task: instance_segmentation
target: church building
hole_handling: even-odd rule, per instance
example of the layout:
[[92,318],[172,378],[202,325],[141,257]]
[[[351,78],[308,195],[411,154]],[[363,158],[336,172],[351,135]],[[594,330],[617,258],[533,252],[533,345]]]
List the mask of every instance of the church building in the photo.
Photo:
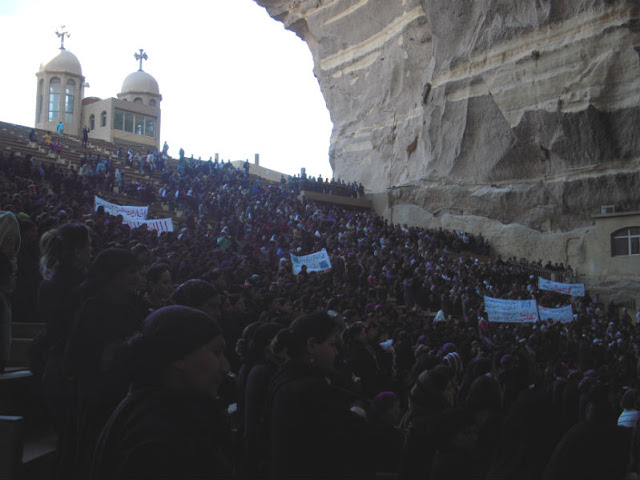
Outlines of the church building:
[[116,98],[103,99],[84,96],[85,80],[79,60],[75,55],[64,48],[64,39],[67,32],[57,33],[61,40],[60,52],[53,58],[41,65],[37,74],[37,91],[35,121],[36,128],[55,132],[59,122],[63,122],[65,134],[80,136],[84,127],[90,128],[89,137],[136,148],[159,149],[161,117],[160,103],[162,99],[157,82],[154,77],[142,70],[142,62],[147,59],[147,54],[141,49],[134,56],[139,62],[139,69],[126,77]]

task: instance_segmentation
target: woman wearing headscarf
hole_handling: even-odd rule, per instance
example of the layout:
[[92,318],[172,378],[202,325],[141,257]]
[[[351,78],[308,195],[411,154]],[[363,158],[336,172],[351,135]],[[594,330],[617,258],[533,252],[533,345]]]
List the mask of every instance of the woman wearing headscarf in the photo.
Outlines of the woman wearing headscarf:
[[69,425],[67,443],[63,463],[71,467],[71,472],[83,473],[87,471],[97,437],[113,410],[127,392],[127,383],[120,371],[110,367],[115,353],[120,344],[140,328],[145,315],[142,303],[136,294],[142,283],[139,264],[134,254],[127,249],[111,248],[100,252],[90,267],[87,279],[82,286],[83,301],[75,317],[75,323],[67,346],[65,358],[65,371],[76,383],[76,401],[75,412],[71,412],[73,424]]
[[216,321],[201,311],[183,306],[169,306],[158,309],[146,318],[140,331],[128,340],[121,353],[132,379],[129,392],[110,417],[99,438],[93,459],[91,473],[93,479],[156,478],[176,479],[191,478],[217,478],[231,475],[230,438],[224,410],[218,400],[218,390],[230,367],[224,355],[225,344],[222,332]]
[[271,456],[270,475],[292,476],[365,474],[368,469],[373,469],[373,463],[364,455],[367,450],[366,422],[351,410],[354,396],[332,385],[330,379],[334,371],[341,330],[339,323],[324,312],[318,312],[297,317],[290,326],[287,350],[290,360],[283,365],[272,380],[271,389],[271,411],[270,420]]

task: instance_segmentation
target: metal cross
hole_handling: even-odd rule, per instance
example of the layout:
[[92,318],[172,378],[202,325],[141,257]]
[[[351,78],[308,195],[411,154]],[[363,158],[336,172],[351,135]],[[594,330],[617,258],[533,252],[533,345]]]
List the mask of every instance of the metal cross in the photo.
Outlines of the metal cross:
[[143,49],[139,49],[139,52],[141,53],[135,53],[134,56],[136,59],[137,60],[140,62],[139,71],[142,71],[142,64],[143,60],[148,60],[148,57],[146,53],[145,53]]
[[59,27],[61,28],[59,29],[63,31],[56,30],[56,35],[61,39],[61,43],[60,50],[65,50],[64,45],[64,40],[65,36],[70,38],[70,34],[66,31],[65,30],[65,26],[63,25]]

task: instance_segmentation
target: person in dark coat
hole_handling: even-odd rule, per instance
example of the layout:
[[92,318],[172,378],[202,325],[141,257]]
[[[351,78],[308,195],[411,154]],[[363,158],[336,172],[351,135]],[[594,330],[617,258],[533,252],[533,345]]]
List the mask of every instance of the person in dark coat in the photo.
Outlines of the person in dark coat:
[[378,472],[395,473],[399,471],[404,441],[404,431],[398,427],[401,416],[400,398],[393,392],[387,392],[378,393],[371,402],[371,411],[368,418],[371,426],[372,459]]
[[574,425],[562,438],[556,446],[547,465],[543,478],[549,480],[572,478],[596,478],[606,480],[623,480],[630,465],[630,455],[631,437],[630,432],[621,427],[614,425],[590,421],[585,421]]
[[334,372],[341,330],[339,323],[324,312],[317,312],[299,317],[290,326],[290,338],[288,349],[289,361],[283,365],[273,379],[271,387],[271,460],[270,475],[299,477],[355,474],[364,475],[373,466],[365,454],[367,450],[366,422],[351,410],[354,397],[348,393],[332,386],[328,377]]
[[45,233],[40,240],[41,255],[40,266],[43,278],[38,290],[37,309],[39,320],[45,324],[46,331],[41,343],[38,347],[39,351],[36,370],[42,375],[42,388],[44,400],[52,419],[55,431],[60,435],[67,408],[70,402],[71,388],[63,373],[64,352],[72,326],[75,309],[78,305],[79,299],[76,289],[86,277],[86,271],[91,259],[92,248],[89,230],[83,223],[67,223]]
[[248,371],[247,379],[244,389],[244,445],[244,467],[247,474],[266,473],[266,469],[268,455],[267,408],[269,385],[280,364],[278,359],[271,350],[270,343],[279,331],[283,329],[282,325],[277,323],[264,323],[259,325],[249,344],[247,355],[246,367]]
[[439,365],[429,370],[422,372],[410,393],[409,402],[409,408],[402,421],[401,425],[406,431],[406,439],[401,468],[401,478],[427,477],[430,471],[435,449],[435,440],[433,432],[434,425],[440,417],[442,413],[453,406],[453,396],[455,389],[455,385],[450,368],[444,365]]
[[475,479],[484,478],[477,458],[478,434],[474,419],[473,413],[464,409],[451,409],[443,413],[433,427],[436,449],[429,478],[435,480],[454,478]]
[[129,392],[110,417],[99,438],[92,463],[91,479],[160,478],[173,479],[230,477],[232,472],[230,456],[231,443],[226,412],[218,399],[218,390],[229,370],[229,364],[224,355],[224,338],[217,322],[201,311],[183,306],[169,306],[158,309],[146,318],[141,330],[128,340],[121,354],[131,373],[132,382]]
[[[346,361],[355,376],[360,377],[360,383],[362,387],[362,394],[367,398],[371,398],[380,391],[378,386],[380,375],[380,368],[373,348],[369,343],[367,337],[367,325],[358,321],[350,327],[344,336],[347,349],[345,353]],[[375,327],[369,327],[373,331]]]
[[136,294],[142,284],[140,269],[135,255],[127,249],[112,248],[101,251],[90,267],[87,280],[81,287],[84,293],[82,305],[76,313],[74,326],[65,352],[65,373],[75,381],[76,395],[76,405],[70,413],[69,422],[66,427],[68,436],[62,464],[69,466],[71,472],[82,474],[87,471],[98,435],[114,409],[126,394],[128,384],[119,371],[109,367],[118,346],[140,328],[145,315],[143,304]]

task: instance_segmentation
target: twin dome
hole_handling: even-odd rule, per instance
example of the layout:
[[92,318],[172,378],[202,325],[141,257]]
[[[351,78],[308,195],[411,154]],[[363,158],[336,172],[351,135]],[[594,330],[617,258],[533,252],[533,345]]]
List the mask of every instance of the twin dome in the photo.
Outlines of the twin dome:
[[66,50],[61,50],[60,53],[47,62],[40,65],[40,72],[63,73],[69,73],[75,75],[82,76],[82,71],[80,63],[77,57],[72,53]]
[[141,70],[139,70],[128,75],[125,79],[122,85],[121,92],[122,94],[133,93],[144,93],[148,94],[159,95],[159,87],[157,82],[153,76]]
[[[121,91],[121,95],[130,93],[160,95],[158,83],[153,76],[141,70],[139,70],[128,75],[123,82]],[[55,57],[40,66],[40,72],[44,71],[52,73],[56,72],[63,73],[68,73],[73,75],[82,76],[82,71],[80,63],[77,57],[72,53],[66,50],[61,50]]]

